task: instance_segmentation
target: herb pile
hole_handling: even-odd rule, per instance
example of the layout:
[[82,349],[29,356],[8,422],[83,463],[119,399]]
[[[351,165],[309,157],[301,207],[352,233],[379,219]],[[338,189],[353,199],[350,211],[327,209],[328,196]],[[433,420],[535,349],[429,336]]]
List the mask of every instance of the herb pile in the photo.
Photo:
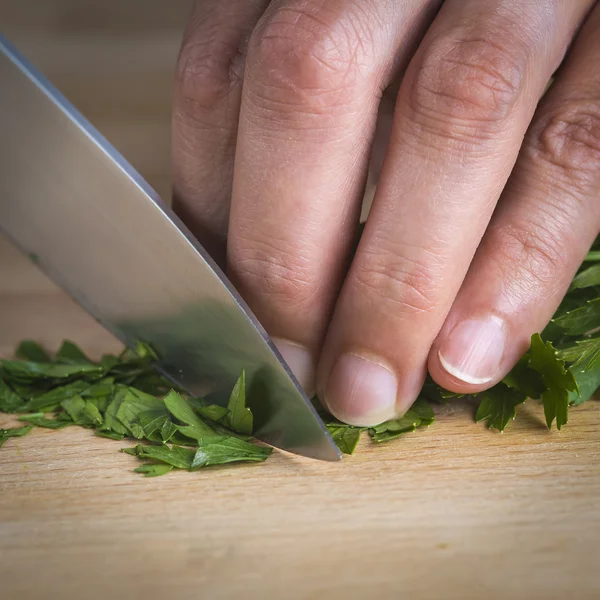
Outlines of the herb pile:
[[[243,371],[232,392],[227,407],[207,404],[176,389],[153,366],[157,357],[149,346],[140,343],[118,356],[106,355],[94,363],[74,343],[65,341],[54,358],[34,341],[23,341],[17,349],[17,360],[0,360],[0,412],[17,413],[24,426],[0,430],[0,447],[8,438],[26,435],[35,427],[57,429],[75,424],[95,431],[97,435],[117,440],[132,439],[142,442],[122,451],[137,456],[143,464],[134,470],[147,476],[163,475],[174,469],[195,470],[202,467],[235,462],[262,462],[271,454],[272,449],[253,443],[253,417],[245,399],[245,376]],[[530,348],[508,375],[494,387],[477,395],[476,421],[485,421],[490,428],[503,431],[516,415],[516,407],[529,399],[540,401],[543,405],[547,426],[560,428],[567,423],[569,408],[589,401],[600,384],[600,247],[597,241],[580,269],[549,326],[542,333],[532,336]],[[460,395],[445,391],[428,378],[419,397],[408,412],[400,418],[369,428],[349,426],[322,412],[328,430],[342,452],[352,455],[363,431],[367,430],[373,442],[385,442],[433,423],[435,416],[430,403],[448,402]]]
[[25,435],[35,427],[57,429],[72,425],[94,429],[97,435],[117,440],[132,439],[143,441],[132,448],[124,448],[123,452],[135,455],[144,463],[134,470],[147,476],[163,475],[174,469],[195,470],[202,467],[235,462],[262,462],[271,454],[273,449],[255,444],[251,435],[253,424],[252,414],[246,406],[244,372],[232,391],[227,407],[205,404],[200,399],[185,397],[152,367],[156,357],[148,346],[140,343],[132,350],[125,350],[120,356],[106,355],[98,362],[92,362],[73,342],[65,341],[53,359],[40,345],[32,341],[23,341],[15,352],[19,360],[0,360],[0,412],[17,413],[26,426],[5,430],[0,428],[0,445],[10,437]]

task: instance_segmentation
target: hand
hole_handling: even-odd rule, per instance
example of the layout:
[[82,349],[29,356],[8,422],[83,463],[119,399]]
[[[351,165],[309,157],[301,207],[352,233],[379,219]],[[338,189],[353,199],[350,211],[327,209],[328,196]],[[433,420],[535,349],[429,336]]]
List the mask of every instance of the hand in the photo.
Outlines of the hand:
[[[227,271],[309,394],[315,389],[335,416],[352,424],[371,425],[406,411],[418,394],[427,371],[444,388],[465,393],[483,390],[501,380],[528,347],[530,335],[546,326],[600,227],[600,4],[590,0],[318,0],[198,0],[180,53],[174,113],[174,203],[194,233],[218,256],[227,249]],[[382,94],[398,81],[395,111],[374,200],[358,250],[350,263]],[[546,86],[560,64],[554,83],[545,94]]]

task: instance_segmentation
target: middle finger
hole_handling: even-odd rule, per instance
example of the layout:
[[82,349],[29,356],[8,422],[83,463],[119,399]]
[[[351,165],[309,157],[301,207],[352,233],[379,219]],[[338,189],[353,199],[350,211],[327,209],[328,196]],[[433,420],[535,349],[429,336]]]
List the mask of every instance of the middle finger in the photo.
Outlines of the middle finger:
[[274,0],[255,31],[250,42],[243,93],[235,168],[228,248],[229,270],[241,293],[272,336],[293,371],[308,392],[314,391],[314,368],[358,224],[360,205],[380,96],[429,21],[440,0]]

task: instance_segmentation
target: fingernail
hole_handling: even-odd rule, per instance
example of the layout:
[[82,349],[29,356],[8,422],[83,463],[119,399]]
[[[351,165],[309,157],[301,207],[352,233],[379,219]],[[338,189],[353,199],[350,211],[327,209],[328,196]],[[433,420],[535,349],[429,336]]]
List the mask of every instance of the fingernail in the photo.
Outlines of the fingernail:
[[378,363],[355,354],[343,354],[338,360],[331,373],[326,387],[324,400],[331,413],[340,420],[352,425],[367,426],[376,425],[397,416],[396,404],[398,385],[396,375],[389,369]]
[[438,352],[440,363],[449,374],[462,381],[469,384],[486,384],[496,377],[505,349],[507,338],[507,330],[505,322],[500,318],[494,315],[481,318],[466,319],[455,326],[441,346]]
[[273,337],[273,341],[300,385],[304,390],[308,397],[312,397],[315,392],[315,362],[311,354],[305,347],[283,339]]

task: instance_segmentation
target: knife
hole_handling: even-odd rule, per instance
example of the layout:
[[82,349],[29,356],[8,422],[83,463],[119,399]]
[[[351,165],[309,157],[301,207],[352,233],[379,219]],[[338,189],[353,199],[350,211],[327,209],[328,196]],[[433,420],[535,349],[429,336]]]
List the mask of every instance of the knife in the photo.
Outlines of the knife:
[[150,344],[159,356],[159,368],[166,376],[192,394],[223,403],[244,368],[246,373],[248,403],[254,414],[257,438],[271,445],[303,456],[332,461],[341,457],[326,428],[264,329],[214,261],[157,194],[97,130],[0,35],[0,230],[105,327],[128,346],[140,341]]

